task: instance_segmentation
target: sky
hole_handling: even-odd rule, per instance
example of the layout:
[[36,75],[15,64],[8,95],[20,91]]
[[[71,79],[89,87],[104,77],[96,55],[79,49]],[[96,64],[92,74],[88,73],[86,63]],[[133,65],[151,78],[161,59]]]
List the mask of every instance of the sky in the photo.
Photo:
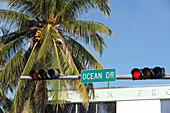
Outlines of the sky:
[[[136,67],[141,69],[145,67],[153,68],[157,66],[164,67],[167,74],[170,74],[170,4],[169,0],[110,0],[111,15],[108,19],[103,16],[102,13],[97,10],[94,12],[93,10],[77,19],[84,20],[89,20],[98,22],[102,23],[111,29],[114,33],[110,39],[107,35],[103,36],[107,44],[107,48],[105,48],[105,52],[102,57],[101,57],[92,50],[90,46],[86,46],[88,50],[90,50],[96,58],[100,61],[104,68],[116,68],[117,72],[117,75],[129,75],[132,69]],[[1,4],[0,9],[6,8],[6,4]],[[141,84],[145,81],[137,82],[133,81],[137,84]],[[120,81],[117,85],[122,83],[125,84],[125,81]],[[153,81],[153,82],[148,81],[149,83],[158,84]],[[170,81],[164,81],[164,83],[168,83]],[[128,82],[128,84],[133,84],[132,82]],[[145,82],[147,85],[147,80]],[[111,83],[114,84],[116,83]]]
[[96,21],[102,23],[111,29],[114,33],[111,40],[109,37],[105,36],[105,40],[107,43],[108,48],[105,48],[105,52],[101,58],[99,55],[94,54],[102,64],[106,68],[116,68],[118,75],[126,74],[130,74],[131,71],[134,67],[141,68],[147,67],[152,68],[156,66],[166,67],[165,68],[166,73],[170,73],[170,2],[167,0],[127,0],[110,0],[111,10],[112,12],[110,18],[106,19],[102,14],[97,11],[95,13],[91,12],[87,15],[81,17],[80,19],[85,19]]
[[[97,58],[100,61],[104,68],[116,68],[117,72],[117,75],[129,75],[132,69],[136,67],[141,69],[146,67],[153,68],[157,66],[164,67],[166,74],[170,74],[170,2],[167,0],[110,0],[111,14],[110,18],[105,18],[99,11],[91,12],[87,15],[81,16],[80,19],[86,20],[90,20],[102,23],[111,29],[114,33],[112,37],[104,36],[105,40],[107,43],[107,48],[105,48],[105,52],[101,58],[95,52],[91,51]],[[122,86],[131,85],[152,84],[150,85],[159,84],[168,84],[170,81],[167,80],[163,81],[159,81],[154,80],[150,81],[126,81],[112,82],[111,85]]]

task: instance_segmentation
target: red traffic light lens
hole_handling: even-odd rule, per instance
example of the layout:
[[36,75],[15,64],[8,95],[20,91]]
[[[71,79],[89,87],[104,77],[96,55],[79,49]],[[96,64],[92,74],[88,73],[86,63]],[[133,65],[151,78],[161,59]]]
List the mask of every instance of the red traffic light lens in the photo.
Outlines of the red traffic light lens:
[[30,76],[34,79],[38,79],[37,74],[38,73],[34,70],[31,70],[29,73]]
[[131,74],[132,74],[134,79],[139,79],[139,78],[141,74],[139,69],[138,68],[134,68],[131,72]]

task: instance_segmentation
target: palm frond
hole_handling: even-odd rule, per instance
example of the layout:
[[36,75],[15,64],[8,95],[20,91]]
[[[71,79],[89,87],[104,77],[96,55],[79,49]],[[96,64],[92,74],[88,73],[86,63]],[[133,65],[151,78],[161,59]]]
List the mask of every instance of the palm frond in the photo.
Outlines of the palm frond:
[[[73,84],[73,88],[74,86],[77,90],[78,88],[78,91],[80,94],[84,104],[86,105],[84,106],[88,106],[89,102],[88,94],[84,85],[85,84],[81,84],[80,80],[76,80],[72,82]],[[79,73],[74,63],[72,61],[73,65],[74,66],[69,65],[69,69],[68,67],[67,70],[63,69],[65,70],[65,74],[73,74],[71,73],[79,75]],[[65,59],[65,60],[67,63],[68,65],[69,63],[65,55],[64,56],[64,52],[60,49],[62,48],[59,48],[62,54]],[[63,68],[67,67],[65,65],[64,64]],[[69,70],[70,70],[70,72],[66,71]],[[62,59],[61,57],[60,59]]]
[[[24,103],[28,102],[32,102],[34,100],[30,101],[29,98],[30,98],[34,95],[29,95],[32,94],[33,94],[33,93],[35,90],[35,86],[34,81],[25,81],[24,83],[24,87],[21,92],[20,94],[19,92],[19,96],[17,97],[19,97],[19,101],[17,107],[18,105],[17,110],[19,112],[20,112],[24,110],[24,106],[23,108]],[[32,110],[34,109],[29,109]]]
[[79,72],[77,68],[79,67],[76,67],[75,63],[72,61],[73,66],[71,67],[73,67],[73,71],[74,73],[72,74],[76,75],[79,75]]
[[102,37],[97,33],[93,33],[95,34],[89,35],[91,36],[86,39],[89,39],[90,37],[90,42],[93,49],[94,47],[95,52],[97,52],[100,56],[101,57],[105,51],[104,46],[107,47],[106,43]]
[[18,112],[18,110],[20,99],[20,95],[22,91],[22,89],[23,89],[26,82],[27,81],[21,80],[20,79],[19,84],[17,90],[15,94],[12,106],[11,111],[11,112],[16,113]]
[[22,37],[20,37],[16,39],[11,41],[8,43],[7,43],[4,45],[3,46],[2,50],[0,50],[0,57],[4,57],[3,56],[7,59],[10,59],[13,54],[17,52],[18,49],[22,46],[24,41],[22,41],[26,38]]
[[48,52],[52,45],[52,40],[54,36],[52,34],[54,29],[52,28],[50,24],[48,24],[44,29],[40,38],[41,38],[40,42],[42,39],[42,44],[38,52],[37,59],[38,60],[40,60],[45,54],[46,56],[47,51]]
[[99,8],[102,13],[107,17],[110,16],[111,8],[110,10],[109,4],[110,6],[109,0],[94,0],[94,5]]
[[7,29],[4,27],[0,27],[1,31],[2,31],[3,35],[7,35],[9,33],[9,29]]
[[22,61],[23,57],[23,47],[21,47],[14,56],[10,59],[6,65],[0,73],[0,77],[1,83],[4,88],[7,88],[5,87],[9,85],[8,84],[16,86],[18,81],[18,78],[21,73],[23,65],[23,59]]
[[72,21],[66,21],[62,23],[64,25],[63,29],[69,33],[69,34],[77,36],[85,35],[89,36],[87,35],[93,34],[98,32],[102,34],[108,34],[110,36],[112,35],[112,31],[107,27],[101,23],[92,21],[75,20],[74,20]]
[[54,100],[54,105],[61,105],[65,103],[65,99],[67,99],[67,95],[68,95],[66,91],[68,90],[68,85],[67,87],[68,83],[66,80],[51,80],[53,81],[48,81],[49,89],[49,98],[53,98],[51,99]]
[[72,87],[78,90],[78,94],[79,93],[82,100],[82,102],[87,108],[89,104],[89,93],[88,93],[86,88],[84,83],[83,85],[80,80],[73,80],[75,81],[71,81],[72,85]]
[[59,56],[62,69],[64,73],[63,74],[69,75],[73,74],[73,69],[66,56],[63,51],[60,47],[58,47],[59,49]]
[[93,68],[102,69],[103,67],[99,61],[91,54],[93,53],[91,53],[85,48],[75,40],[71,38],[69,38],[69,39],[68,43],[69,41],[69,46],[72,53],[75,57],[75,58],[79,60],[79,63],[83,63],[87,66],[88,65],[92,67]]
[[106,17],[110,16],[110,13],[111,11],[108,5],[109,5],[109,1],[107,0],[69,0],[65,2],[61,2],[61,0],[60,0],[59,4],[55,5],[57,6],[56,13],[56,18],[60,20],[60,21],[75,20],[76,18],[77,17],[85,12],[86,13],[93,8],[93,9],[98,8],[99,8],[99,9]]
[[16,11],[10,10],[0,9],[0,19],[1,21],[0,22],[2,22],[9,25],[9,26],[16,25],[20,26],[20,25],[30,19],[37,21],[35,19],[30,16]]
[[88,4],[86,0],[69,0],[65,2],[61,2],[63,1],[61,0],[60,1],[59,3],[61,4],[57,4],[57,6],[56,19],[60,20],[61,22],[64,21],[71,20],[75,20],[76,18],[77,16],[78,18],[78,14],[80,14],[84,12],[84,10],[87,10],[87,6]]
[[3,109],[5,112],[9,112],[11,108],[12,104],[12,103],[11,99],[8,99],[3,93],[1,94],[0,95],[0,104]]
[[2,95],[3,94],[2,89],[0,86],[0,95]]
[[37,41],[34,45],[34,46],[30,55],[25,66],[21,76],[27,76],[30,70],[33,66],[35,62],[34,63],[35,59],[36,52],[35,48],[38,42]]
[[52,13],[54,12],[52,11],[54,11],[56,7],[56,2],[58,1],[54,0],[30,0],[32,1],[24,0],[8,0],[8,5],[9,3],[10,8],[15,8],[15,9],[20,11],[32,16],[33,17],[43,17],[44,15],[48,15]]
[[68,21],[63,23],[64,27],[63,29],[66,30],[67,33],[72,36],[76,37],[76,39],[78,39],[83,42],[87,44],[90,44],[91,42],[91,45],[96,52],[97,52],[101,57],[104,51],[104,45],[106,48],[106,42],[104,40],[98,33],[103,34],[109,34],[107,35],[111,36],[112,32],[109,28],[100,23],[91,21]]
[[53,56],[54,56],[53,60],[54,58],[53,62],[53,66],[50,68],[56,69],[60,69],[60,70],[63,74],[63,71],[61,67],[60,62],[58,50],[55,40],[53,39],[54,47],[54,51]]
[[11,111],[11,112],[15,113],[19,113],[19,112],[23,111],[24,107],[23,108],[24,103],[30,101],[27,99],[31,97],[34,95],[29,95],[33,93],[35,89],[34,90],[34,85],[33,81],[24,80],[20,80],[19,82],[19,86],[18,84],[17,90],[14,97],[12,106]]
[[61,42],[61,44],[60,45],[68,60],[68,61],[71,65],[72,67],[72,59],[73,61],[71,53],[67,44],[66,40],[64,38],[63,34],[57,30],[56,30],[58,33],[58,37],[56,37],[56,41]]
[[9,42],[14,40],[18,38],[20,38],[24,36],[26,36],[27,32],[29,32],[29,28],[21,30],[17,30],[17,31],[7,34],[6,34],[0,37],[0,39],[4,44],[9,43]]
[[[85,85],[80,82],[82,81],[78,80],[74,80],[76,81],[72,81],[74,87],[77,89],[80,94],[82,101],[83,99],[83,103],[87,108],[89,104],[89,94],[88,89],[86,89]],[[75,64],[73,62],[73,66],[72,66],[74,70],[74,74],[77,75],[79,75],[79,72]]]

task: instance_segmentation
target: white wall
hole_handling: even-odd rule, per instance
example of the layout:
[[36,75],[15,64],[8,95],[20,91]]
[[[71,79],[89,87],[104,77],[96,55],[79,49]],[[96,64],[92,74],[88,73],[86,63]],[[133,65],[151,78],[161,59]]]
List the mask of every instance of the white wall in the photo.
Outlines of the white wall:
[[116,113],[161,113],[161,104],[160,100],[137,100],[135,101],[117,101],[116,108]]

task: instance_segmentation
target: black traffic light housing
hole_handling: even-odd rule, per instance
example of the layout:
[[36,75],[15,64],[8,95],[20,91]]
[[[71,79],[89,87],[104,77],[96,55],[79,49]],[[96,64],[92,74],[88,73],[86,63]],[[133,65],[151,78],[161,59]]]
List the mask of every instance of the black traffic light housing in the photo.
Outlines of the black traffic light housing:
[[31,76],[33,80],[47,80],[54,79],[58,79],[60,75],[60,70],[58,69],[51,69],[47,70],[41,69],[37,71],[33,70],[32,69],[29,73],[29,76]]
[[160,79],[164,78],[165,74],[165,69],[163,68],[158,67],[150,68],[146,67],[142,69],[140,69],[136,68],[132,69],[131,74],[132,74],[132,78],[133,80],[137,80],[140,79],[138,80],[147,79]]

